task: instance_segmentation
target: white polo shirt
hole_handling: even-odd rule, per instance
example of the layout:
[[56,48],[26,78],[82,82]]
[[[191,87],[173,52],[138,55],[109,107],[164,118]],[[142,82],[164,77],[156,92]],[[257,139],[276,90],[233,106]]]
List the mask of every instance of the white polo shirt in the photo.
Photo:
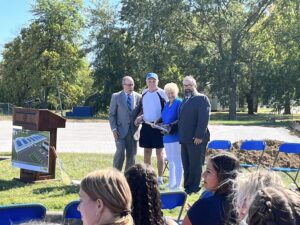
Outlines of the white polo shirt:
[[162,112],[161,102],[160,97],[163,98],[166,103],[168,100],[168,99],[164,91],[160,88],[159,87],[156,91],[152,92],[151,92],[147,89],[143,90],[142,95],[143,95],[142,99],[143,111],[143,118],[145,122],[152,122],[156,121],[161,118],[161,110]]

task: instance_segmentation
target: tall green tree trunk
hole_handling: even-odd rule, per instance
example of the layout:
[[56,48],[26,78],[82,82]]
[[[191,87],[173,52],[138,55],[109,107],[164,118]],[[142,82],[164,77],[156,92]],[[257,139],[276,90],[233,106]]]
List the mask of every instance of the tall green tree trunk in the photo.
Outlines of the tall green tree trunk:
[[248,113],[249,115],[253,115],[254,113],[254,98],[252,94],[253,93],[247,93],[246,95],[246,99],[247,103]]
[[231,91],[229,95],[229,120],[236,120],[236,116],[237,88],[237,76],[235,70],[235,64],[237,60],[238,42],[238,38],[237,40],[236,34],[232,34],[231,45],[231,59],[229,71],[229,77],[228,75],[229,80],[228,80],[231,87]]
[[231,120],[236,120],[236,109],[237,93],[237,86],[235,83],[232,88],[232,90],[229,97],[230,97],[229,100],[229,115],[228,119]]

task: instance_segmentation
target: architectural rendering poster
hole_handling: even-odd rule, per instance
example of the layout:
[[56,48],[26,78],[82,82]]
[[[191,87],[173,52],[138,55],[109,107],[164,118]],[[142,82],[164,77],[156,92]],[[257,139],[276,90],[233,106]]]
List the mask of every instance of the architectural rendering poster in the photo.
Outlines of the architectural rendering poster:
[[50,136],[50,132],[44,131],[35,131],[22,129],[14,127],[13,129],[12,142],[12,166],[20,168],[35,171],[48,173],[49,157],[49,150]]

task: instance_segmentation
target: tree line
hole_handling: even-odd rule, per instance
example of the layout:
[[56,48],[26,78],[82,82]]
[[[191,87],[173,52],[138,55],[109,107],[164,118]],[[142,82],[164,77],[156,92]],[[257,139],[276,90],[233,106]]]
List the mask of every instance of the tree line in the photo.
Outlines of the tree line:
[[113,7],[105,0],[93,1],[92,5],[84,5],[82,0],[36,0],[31,11],[34,17],[29,26],[23,27],[17,37],[5,44],[0,65],[0,101],[10,102],[22,107],[33,102],[35,107],[52,108],[69,108],[74,105],[81,104],[93,106],[96,112],[100,111],[107,112],[111,94],[121,88],[121,76],[130,75],[135,79],[138,92],[145,86],[145,74],[150,71],[158,73],[160,77],[160,86],[172,81],[181,86],[182,78],[186,75],[193,75],[198,82],[200,89],[211,96],[217,96],[222,106],[229,107],[228,119],[235,119],[238,106],[246,106],[249,114],[255,113],[259,104],[268,105],[289,115],[292,105],[299,105],[300,93],[300,12],[298,0],[150,0],[120,0],[120,7]]

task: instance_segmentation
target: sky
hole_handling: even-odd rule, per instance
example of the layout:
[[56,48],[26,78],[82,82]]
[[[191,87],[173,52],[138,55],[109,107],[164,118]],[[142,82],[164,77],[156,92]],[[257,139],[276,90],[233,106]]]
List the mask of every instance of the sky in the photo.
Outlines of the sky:
[[[0,52],[1,53],[5,44],[13,40],[19,33],[22,27],[29,25],[33,17],[30,12],[31,5],[35,3],[35,0],[0,0]],[[118,4],[119,0],[109,0],[112,5]],[[88,4],[91,0],[83,0]],[[2,58],[2,55],[0,54],[0,59]]]

